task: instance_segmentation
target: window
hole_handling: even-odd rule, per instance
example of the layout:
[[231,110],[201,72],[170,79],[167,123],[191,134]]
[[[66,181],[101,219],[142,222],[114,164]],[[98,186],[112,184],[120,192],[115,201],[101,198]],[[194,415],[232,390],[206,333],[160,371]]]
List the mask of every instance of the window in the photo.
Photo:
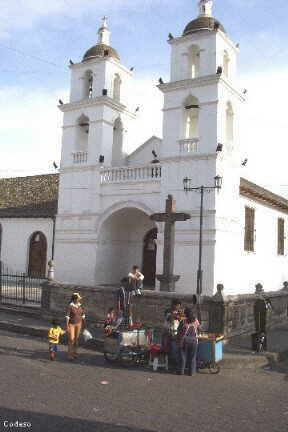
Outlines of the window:
[[88,98],[92,98],[93,96],[93,72],[89,70],[85,74],[85,97]]
[[278,255],[284,255],[285,251],[285,223],[284,219],[280,218],[278,218]]
[[116,74],[113,81],[113,99],[119,102],[120,100],[120,95],[121,83],[121,79],[119,75],[117,74]]
[[229,75],[229,66],[230,60],[229,55],[227,51],[224,51],[223,64],[223,72],[224,74],[228,79]]
[[77,125],[76,142],[75,150],[79,152],[87,152],[88,150],[88,142],[89,132],[90,122],[88,117],[84,115],[80,115],[82,116],[78,119]]
[[245,207],[245,229],[244,246],[244,250],[250,252],[254,252],[255,248],[255,209],[249,207]]
[[186,100],[184,106],[184,118],[185,128],[184,133],[185,139],[188,139],[199,138],[199,103],[198,99],[193,96],[189,96]]
[[226,108],[226,143],[232,143],[234,138],[234,115],[232,105],[230,102],[228,102]]
[[118,166],[122,164],[123,158],[123,125],[120,117],[119,117],[115,120],[113,128],[113,136],[112,157],[112,165],[114,166]]
[[190,73],[189,78],[197,78],[200,74],[200,50],[198,46],[196,45],[192,45],[189,50],[189,67]]

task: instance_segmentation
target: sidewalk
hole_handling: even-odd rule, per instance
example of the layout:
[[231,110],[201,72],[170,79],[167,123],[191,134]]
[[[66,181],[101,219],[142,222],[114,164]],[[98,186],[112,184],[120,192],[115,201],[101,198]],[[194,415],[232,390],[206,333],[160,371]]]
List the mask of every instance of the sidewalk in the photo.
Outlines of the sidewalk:
[[[268,342],[268,351],[264,354],[256,354],[251,352],[251,337],[248,335],[238,336],[231,339],[224,345],[224,358],[222,365],[225,369],[246,368],[253,369],[277,365],[278,363],[288,359],[288,321],[287,324],[269,331],[267,336]],[[42,318],[35,310],[32,316],[25,311],[9,310],[0,306],[0,329],[11,332],[29,335],[47,340],[47,332],[50,325],[50,322]],[[103,351],[103,333],[102,328],[93,323],[88,327],[94,337],[92,341],[84,347],[99,351]]]

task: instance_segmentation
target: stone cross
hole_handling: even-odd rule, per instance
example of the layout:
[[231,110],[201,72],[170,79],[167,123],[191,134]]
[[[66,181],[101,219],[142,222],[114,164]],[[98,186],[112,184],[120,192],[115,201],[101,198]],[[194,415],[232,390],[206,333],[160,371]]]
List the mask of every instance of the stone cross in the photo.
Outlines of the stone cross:
[[164,234],[164,243],[163,266],[163,275],[157,275],[157,278],[160,282],[160,290],[162,291],[175,292],[175,283],[179,280],[180,276],[174,275],[174,260],[175,238],[175,222],[180,221],[185,221],[191,218],[191,215],[187,213],[176,213],[176,205],[175,201],[172,196],[173,195],[168,195],[168,199],[166,201],[166,209],[165,213],[157,213],[150,216],[151,220],[165,223]]

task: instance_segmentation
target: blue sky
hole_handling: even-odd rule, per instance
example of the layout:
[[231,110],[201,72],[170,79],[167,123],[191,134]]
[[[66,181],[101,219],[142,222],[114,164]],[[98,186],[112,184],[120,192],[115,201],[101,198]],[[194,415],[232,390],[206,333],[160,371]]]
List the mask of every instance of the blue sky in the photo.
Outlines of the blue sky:
[[[197,0],[50,0],[48,4],[46,0],[0,0],[1,11],[0,26],[0,53],[1,57],[0,74],[0,108],[2,115],[0,126],[0,176],[51,171],[51,161],[59,160],[61,141],[61,116],[56,107],[58,98],[66,99],[69,86],[69,71],[66,67],[70,57],[75,61],[80,60],[86,50],[96,42],[98,25],[102,16],[107,15],[112,33],[111,44],[119,51],[123,64],[136,67],[135,84],[137,98],[143,98],[143,89],[149,89],[149,98],[154,100],[153,110],[159,110],[159,118],[146,110],[140,119],[144,133],[136,139],[131,148],[153,133],[161,134],[161,97],[154,88],[159,76],[168,77],[169,69],[169,47],[166,41],[168,33],[180,35],[187,23],[197,15]],[[214,14],[223,24],[233,40],[240,43],[239,71],[241,83],[248,88],[251,96],[247,109],[248,125],[250,140],[243,144],[243,154],[248,151],[251,162],[246,176],[268,185],[288,184],[285,168],[280,166],[267,176],[267,171],[271,166],[271,140],[273,140],[274,167],[285,150],[288,130],[285,112],[287,96],[288,48],[287,44],[288,30],[287,22],[288,0],[214,0]],[[148,102],[148,97],[140,102],[145,106]],[[258,164],[261,151],[261,170]],[[268,112],[266,106],[274,106]],[[270,130],[263,130],[264,126]]]

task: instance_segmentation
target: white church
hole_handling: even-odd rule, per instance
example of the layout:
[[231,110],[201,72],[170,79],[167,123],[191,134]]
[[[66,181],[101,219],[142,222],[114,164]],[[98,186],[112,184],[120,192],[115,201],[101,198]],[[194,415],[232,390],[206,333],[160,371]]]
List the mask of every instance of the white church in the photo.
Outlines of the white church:
[[[181,36],[169,39],[171,54],[169,82],[160,81],[158,88],[164,95],[163,118],[163,138],[152,137],[127,157],[127,133],[136,113],[127,106],[127,91],[134,72],[122,64],[120,56],[110,43],[110,32],[105,18],[99,30],[97,44],[88,50],[81,61],[70,66],[71,72],[70,102],[58,106],[64,115],[61,166],[59,174],[0,180],[0,239],[1,261],[10,268],[29,273],[46,274],[48,261],[53,258],[55,265],[55,278],[57,282],[90,286],[116,284],[127,274],[133,264],[138,264],[144,273],[146,289],[161,289],[157,276],[163,274],[164,224],[151,221],[150,216],[155,213],[164,212],[168,193],[175,199],[177,211],[191,214],[191,220],[175,223],[174,274],[181,276],[175,287],[178,293],[195,293],[199,251],[200,194],[193,190],[185,191],[183,180],[192,187],[212,187],[205,191],[203,205],[203,235],[202,242],[203,294],[214,295],[218,284],[224,284],[226,295],[254,292],[256,283],[262,283],[265,290],[279,290],[288,278],[288,247],[286,237],[288,222],[288,200],[242,178],[243,168],[241,164],[241,111],[245,106],[245,97],[237,86],[237,67],[238,47],[229,37],[223,26],[212,14],[213,0],[199,0],[199,16],[187,24]],[[221,188],[214,188],[215,179],[221,182]]]

